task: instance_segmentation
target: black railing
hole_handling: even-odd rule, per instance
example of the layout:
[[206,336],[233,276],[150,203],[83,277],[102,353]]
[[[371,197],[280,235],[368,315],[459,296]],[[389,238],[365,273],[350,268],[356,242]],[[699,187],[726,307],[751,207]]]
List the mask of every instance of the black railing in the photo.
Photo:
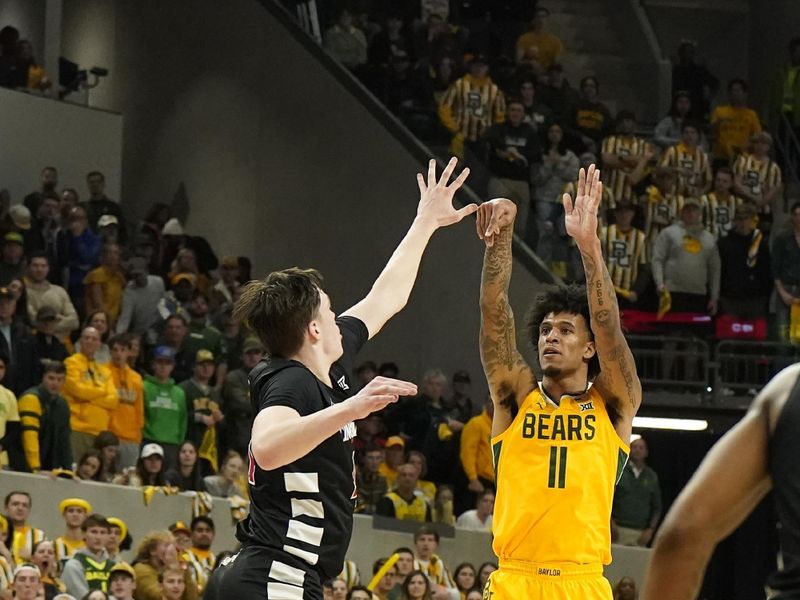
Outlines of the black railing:
[[[436,157],[442,167],[446,161],[413,135],[404,124],[383,105],[351,72],[327,53],[314,38],[314,19],[310,19],[310,15],[316,15],[317,2],[290,2],[292,9],[297,13],[297,17],[278,0],[260,0],[261,4],[311,53],[319,60],[344,88],[350,92],[375,119],[379,121],[394,138],[413,156],[419,161],[421,166],[425,166],[431,157]],[[514,257],[527,268],[536,279],[544,283],[564,283],[561,279],[551,272],[539,256],[519,237],[515,235],[513,245]],[[479,204],[484,200],[466,184],[456,199],[462,206],[473,202]]]

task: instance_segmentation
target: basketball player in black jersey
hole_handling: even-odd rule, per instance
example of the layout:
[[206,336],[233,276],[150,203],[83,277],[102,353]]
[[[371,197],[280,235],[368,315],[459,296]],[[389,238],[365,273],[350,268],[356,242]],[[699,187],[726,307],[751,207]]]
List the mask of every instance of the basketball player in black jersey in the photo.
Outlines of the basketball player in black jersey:
[[205,600],[242,600],[271,599],[322,600],[322,581],[339,575],[351,536],[353,507],[356,496],[352,438],[357,434],[354,422],[404,396],[417,394],[416,385],[379,376],[354,395],[352,375],[356,352],[405,306],[416,278],[422,256],[432,234],[440,227],[454,224],[478,209],[474,204],[455,211],[451,200],[468,175],[466,168],[452,184],[447,184],[457,164],[453,158],[437,182],[434,161],[430,162],[427,182],[418,174],[420,199],[415,220],[367,296],[336,319],[319,272],[294,268],[271,273],[266,279],[248,284],[234,312],[249,323],[261,339],[270,355],[250,372],[250,388],[255,417],[249,451],[250,515],[237,528],[237,537],[243,547],[238,554],[223,562],[208,585]]
[[669,512],[657,537],[649,563],[642,600],[694,600],[699,592],[706,566],[716,545],[738,527],[770,490],[774,491],[778,518],[781,522],[780,539],[782,566],[769,580],[770,599],[792,600],[800,598],[800,363],[785,369],[775,376],[756,398],[746,416],[712,448]]

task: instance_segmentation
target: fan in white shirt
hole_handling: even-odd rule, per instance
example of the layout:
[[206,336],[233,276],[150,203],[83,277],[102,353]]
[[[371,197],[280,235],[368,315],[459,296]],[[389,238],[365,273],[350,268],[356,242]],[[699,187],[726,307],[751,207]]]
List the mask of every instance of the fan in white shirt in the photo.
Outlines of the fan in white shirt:
[[494,508],[495,498],[495,494],[493,490],[487,489],[479,495],[476,507],[476,509],[466,511],[457,518],[456,527],[464,529],[491,531],[492,525],[492,516]]

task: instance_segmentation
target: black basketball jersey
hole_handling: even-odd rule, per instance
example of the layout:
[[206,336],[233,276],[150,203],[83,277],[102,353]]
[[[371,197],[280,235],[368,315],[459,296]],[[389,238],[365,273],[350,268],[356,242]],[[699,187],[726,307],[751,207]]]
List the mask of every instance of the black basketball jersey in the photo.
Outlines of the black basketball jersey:
[[[248,477],[250,485],[251,505],[249,517],[238,525],[237,537],[241,543],[269,547],[298,557],[321,574],[322,581],[340,574],[352,533],[353,509],[356,496],[352,439],[356,432],[355,424],[351,423],[297,461],[270,471],[259,468],[250,452]],[[251,398],[255,414],[270,406],[289,406],[304,417],[344,400],[355,393],[355,386],[351,379],[355,355],[369,337],[365,324],[354,317],[342,317],[336,320],[342,334],[343,356],[331,366],[330,375],[334,388],[327,387],[299,362],[277,358],[265,359],[250,372]]]
[[800,377],[796,383],[782,410],[769,443],[769,469],[773,482],[774,495],[780,527],[779,537],[781,558],[779,570],[771,578],[769,586],[780,593],[776,598],[800,598]]

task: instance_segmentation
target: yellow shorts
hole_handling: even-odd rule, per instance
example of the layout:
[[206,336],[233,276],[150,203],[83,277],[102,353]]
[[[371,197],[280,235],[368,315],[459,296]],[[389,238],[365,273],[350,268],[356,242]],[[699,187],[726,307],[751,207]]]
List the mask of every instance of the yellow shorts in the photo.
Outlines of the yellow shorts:
[[601,564],[579,565],[568,563],[537,563],[514,560],[501,560],[497,571],[492,573],[484,591],[483,600],[612,600],[613,596],[610,584],[603,576],[603,570]]

